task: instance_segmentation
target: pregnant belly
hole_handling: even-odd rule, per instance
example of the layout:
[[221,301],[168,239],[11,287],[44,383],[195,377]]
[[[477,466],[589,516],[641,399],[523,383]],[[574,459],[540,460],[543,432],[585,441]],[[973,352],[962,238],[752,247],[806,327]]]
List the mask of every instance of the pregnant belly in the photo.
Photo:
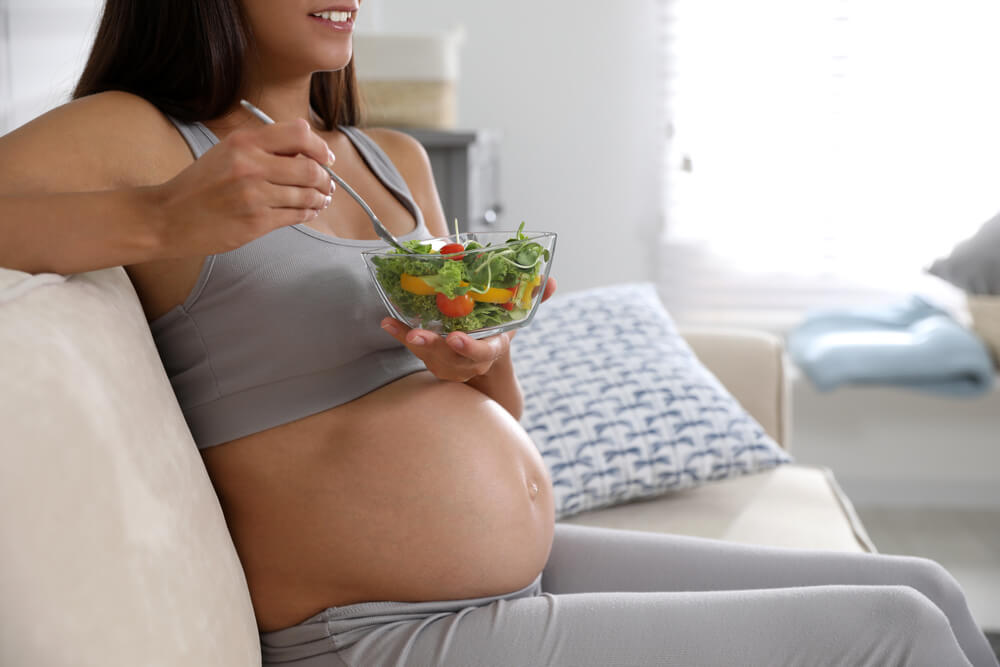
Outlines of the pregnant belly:
[[518,423],[496,403],[464,384],[441,382],[424,372],[406,377],[347,404],[310,417],[203,451],[205,462],[219,497],[248,581],[258,623],[263,632],[293,625],[325,608],[364,601],[390,600],[401,601],[460,599],[500,594],[526,586],[539,574],[548,556],[554,524],[550,481],[537,450]]

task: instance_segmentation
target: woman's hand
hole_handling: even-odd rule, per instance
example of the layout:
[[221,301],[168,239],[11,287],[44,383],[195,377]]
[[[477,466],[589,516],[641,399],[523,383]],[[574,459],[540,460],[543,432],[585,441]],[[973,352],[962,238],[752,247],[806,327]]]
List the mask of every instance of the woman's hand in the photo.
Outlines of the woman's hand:
[[429,371],[439,379],[458,382],[465,382],[488,373],[496,361],[509,353],[510,342],[514,332],[506,332],[490,337],[476,340],[462,332],[451,332],[444,338],[432,332],[420,329],[412,329],[395,319],[386,317],[381,324],[386,331],[423,361]]
[[162,237],[164,245],[175,256],[206,255],[235,249],[277,228],[314,219],[329,204],[334,185],[319,163],[332,164],[334,157],[324,140],[314,133],[306,121],[299,120],[234,131],[170,181],[151,189],[162,216]]
[[[490,373],[496,363],[509,355],[510,343],[516,332],[510,331],[486,338],[476,339],[462,332],[451,332],[445,337],[426,330],[410,328],[396,319],[386,317],[380,325],[391,335],[425,363],[427,369],[439,379],[460,382],[466,382]],[[541,301],[547,300],[556,290],[556,281],[549,277]]]

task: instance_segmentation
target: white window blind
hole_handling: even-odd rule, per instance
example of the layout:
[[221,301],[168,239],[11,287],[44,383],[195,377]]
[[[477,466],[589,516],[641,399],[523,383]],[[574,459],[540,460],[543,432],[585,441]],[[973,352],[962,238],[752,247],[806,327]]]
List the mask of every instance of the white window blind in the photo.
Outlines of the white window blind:
[[926,266],[1000,209],[1000,43],[994,32],[1000,21],[1000,2],[980,0],[812,0],[663,0],[664,50],[668,75],[665,108],[671,130],[666,152],[665,243],[661,273],[663,296],[679,319],[793,323],[807,308],[868,302],[905,291]]

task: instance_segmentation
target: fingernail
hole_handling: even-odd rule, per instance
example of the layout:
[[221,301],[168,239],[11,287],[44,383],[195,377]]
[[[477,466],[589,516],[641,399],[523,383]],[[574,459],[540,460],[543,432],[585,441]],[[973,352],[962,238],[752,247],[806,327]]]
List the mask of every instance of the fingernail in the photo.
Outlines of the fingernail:
[[332,167],[335,162],[335,156],[333,152],[328,147],[328,160],[327,165]]
[[337,189],[335,188],[337,187],[335,181],[331,179],[330,181],[331,191],[331,192]]
[[414,336],[409,342],[414,345],[421,346],[426,344],[426,340],[420,336]]
[[325,198],[323,209],[329,208],[332,202],[332,196],[328,194]]
[[387,332],[392,335],[398,335],[399,329],[394,323],[390,322],[386,322],[381,325],[383,329]]
[[315,209],[310,209],[309,213],[307,215],[307,220],[312,220],[318,217],[320,213],[320,211]]
[[451,346],[457,350],[462,350],[465,346],[465,342],[460,336],[455,336],[449,339]]

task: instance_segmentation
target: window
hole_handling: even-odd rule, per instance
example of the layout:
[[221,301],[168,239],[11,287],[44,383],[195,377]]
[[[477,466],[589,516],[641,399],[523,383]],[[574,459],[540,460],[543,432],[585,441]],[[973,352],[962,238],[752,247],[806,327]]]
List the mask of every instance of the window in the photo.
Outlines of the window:
[[665,54],[669,71],[666,106],[671,131],[667,152],[665,262],[661,278],[666,301],[681,319],[731,320],[738,311],[746,318],[774,316],[788,325],[810,307],[867,301],[907,290],[924,267],[1000,210],[1000,49],[993,33],[1000,20],[1000,2],[956,0],[947,4],[922,0],[756,0],[664,0]]

